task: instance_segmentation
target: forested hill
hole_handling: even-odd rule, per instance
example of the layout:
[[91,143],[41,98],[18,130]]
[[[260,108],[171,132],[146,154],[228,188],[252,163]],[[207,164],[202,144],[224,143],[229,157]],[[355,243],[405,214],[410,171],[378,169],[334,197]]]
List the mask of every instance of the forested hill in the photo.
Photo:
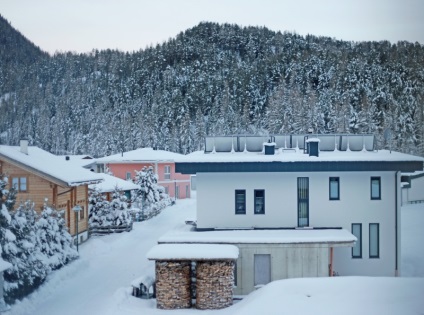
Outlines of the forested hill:
[[378,136],[379,148],[388,147],[383,138],[384,130],[391,129],[393,134],[392,149],[424,156],[424,46],[418,43],[400,42],[347,42],[328,38],[275,32],[262,27],[241,27],[234,25],[203,22],[160,45],[131,53],[125,53],[113,50],[94,51],[89,54],[62,53],[46,58],[40,58],[22,71],[16,71],[14,78],[0,79],[0,129],[2,143],[17,144],[20,138],[26,137],[34,144],[54,153],[89,154],[100,156],[147,146],[184,153],[202,148],[204,135],[288,133],[303,133],[312,127],[316,133],[373,133]]

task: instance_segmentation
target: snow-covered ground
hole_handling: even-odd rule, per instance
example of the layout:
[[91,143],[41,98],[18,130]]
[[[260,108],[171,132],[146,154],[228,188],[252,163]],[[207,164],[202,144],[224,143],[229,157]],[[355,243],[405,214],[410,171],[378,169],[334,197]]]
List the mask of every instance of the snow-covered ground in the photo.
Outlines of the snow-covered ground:
[[200,311],[195,309],[168,311],[155,309],[155,300],[143,300],[131,296],[130,282],[145,273],[153,272],[154,264],[146,259],[145,255],[163,234],[183,222],[187,218],[195,218],[195,199],[178,200],[176,205],[168,207],[158,216],[148,221],[134,224],[133,232],[92,238],[80,247],[80,259],[51,275],[46,283],[29,297],[13,306],[5,315],[86,315],[179,314],[225,315],[236,314],[359,314],[424,314],[424,252],[422,244],[424,243],[424,204],[410,205],[402,208],[402,270],[404,278],[347,277],[295,279],[276,281],[256,291],[231,307],[216,311]]

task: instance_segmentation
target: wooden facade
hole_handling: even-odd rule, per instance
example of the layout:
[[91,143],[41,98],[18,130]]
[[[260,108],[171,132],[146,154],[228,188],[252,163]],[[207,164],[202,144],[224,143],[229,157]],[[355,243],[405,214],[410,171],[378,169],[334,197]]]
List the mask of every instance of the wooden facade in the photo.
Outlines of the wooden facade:
[[42,174],[38,174],[34,171],[27,170],[15,164],[11,161],[0,159],[0,173],[6,175],[9,181],[9,187],[11,187],[13,180],[17,178],[20,180],[24,178],[25,185],[22,188],[19,182],[18,186],[17,204],[30,200],[35,203],[35,209],[39,214],[42,210],[45,202],[50,206],[58,210],[64,210],[64,218],[69,232],[73,237],[76,233],[76,225],[77,219],[76,215],[71,209],[76,205],[81,206],[83,210],[78,214],[78,232],[81,233],[88,231],[88,184],[70,187],[59,181]]

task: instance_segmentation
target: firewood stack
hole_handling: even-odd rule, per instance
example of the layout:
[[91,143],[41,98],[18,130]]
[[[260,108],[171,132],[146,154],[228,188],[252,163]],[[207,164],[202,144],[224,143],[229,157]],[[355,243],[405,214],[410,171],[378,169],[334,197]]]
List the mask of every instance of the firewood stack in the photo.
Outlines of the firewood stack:
[[234,266],[234,261],[199,261],[197,264],[197,276],[196,289],[197,293],[196,300],[196,307],[199,309],[220,309],[232,305],[233,301]]
[[191,264],[190,261],[156,261],[156,294],[157,308],[162,309],[175,309],[190,308],[191,304],[190,283],[191,283],[190,274],[190,268]]

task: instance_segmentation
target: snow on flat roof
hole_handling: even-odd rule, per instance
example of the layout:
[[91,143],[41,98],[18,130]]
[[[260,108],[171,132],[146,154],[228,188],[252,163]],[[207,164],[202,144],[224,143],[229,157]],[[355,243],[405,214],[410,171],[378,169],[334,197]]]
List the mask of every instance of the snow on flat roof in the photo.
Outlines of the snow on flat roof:
[[12,267],[12,263],[11,265],[10,263],[5,261],[0,258],[0,273]]
[[244,162],[319,162],[352,161],[419,161],[424,162],[424,158],[407,154],[386,150],[372,151],[320,151],[319,157],[313,156],[309,156],[309,154],[305,154],[303,149],[291,149],[289,153],[283,151],[285,150],[277,149],[274,155],[266,155],[260,152],[231,152],[205,153],[201,151],[194,152],[188,155],[179,158],[175,160],[176,162],[187,163],[212,163],[235,162],[241,163]]
[[77,186],[83,184],[98,182],[102,180],[101,176],[86,169],[70,164],[64,159],[58,156],[52,154],[37,147],[33,146],[28,146],[28,154],[22,153],[19,146],[10,146],[0,145],[0,154],[31,169],[49,176],[65,183],[69,186]]
[[182,154],[161,150],[155,150],[151,148],[141,148],[135,150],[108,156],[101,158],[97,159],[97,162],[105,163],[122,162],[132,162],[153,161],[172,161],[183,156]]
[[114,191],[116,187],[120,190],[124,191],[129,190],[135,190],[140,188],[141,187],[137,185],[130,181],[124,180],[120,178],[110,175],[103,173],[98,173],[98,175],[102,177],[103,181],[99,183],[89,185],[89,189],[93,189],[97,188],[100,192],[104,193],[105,192],[110,192]]
[[239,251],[237,247],[232,245],[221,245],[211,244],[207,245],[201,244],[160,244],[155,246],[147,252],[146,257],[150,260],[204,260],[227,259],[238,259]]
[[346,229],[299,229],[265,230],[225,230],[203,231],[196,231],[191,227],[187,226],[183,226],[179,229],[173,230],[160,237],[158,243],[203,243],[248,244],[285,244],[308,243],[338,243],[346,245],[352,245],[358,239]]

